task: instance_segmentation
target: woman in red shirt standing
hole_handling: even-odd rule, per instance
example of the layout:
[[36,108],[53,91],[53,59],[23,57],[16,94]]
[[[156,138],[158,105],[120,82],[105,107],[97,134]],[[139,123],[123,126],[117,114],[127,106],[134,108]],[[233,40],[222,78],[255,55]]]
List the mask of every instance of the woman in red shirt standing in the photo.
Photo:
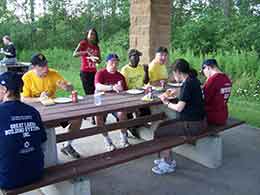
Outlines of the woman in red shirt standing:
[[84,89],[86,95],[94,94],[95,89],[94,85],[94,81],[96,70],[97,72],[96,65],[96,64],[100,63],[101,59],[100,54],[100,49],[98,45],[99,44],[99,40],[97,32],[94,28],[92,28],[85,32],[86,38],[83,40],[81,40],[74,52],[73,55],[75,57],[80,57],[81,59],[80,77],[81,79],[82,85]]

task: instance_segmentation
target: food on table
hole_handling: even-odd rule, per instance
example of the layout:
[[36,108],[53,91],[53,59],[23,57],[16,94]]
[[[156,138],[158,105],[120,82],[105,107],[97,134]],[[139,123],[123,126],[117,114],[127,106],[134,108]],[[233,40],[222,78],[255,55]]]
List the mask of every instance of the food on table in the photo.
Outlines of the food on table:
[[168,89],[167,91],[162,94],[168,98],[173,97],[175,97],[175,91],[171,89]]
[[46,106],[52,105],[55,104],[54,100],[51,98],[47,98],[49,97],[42,99],[41,98],[41,103]]

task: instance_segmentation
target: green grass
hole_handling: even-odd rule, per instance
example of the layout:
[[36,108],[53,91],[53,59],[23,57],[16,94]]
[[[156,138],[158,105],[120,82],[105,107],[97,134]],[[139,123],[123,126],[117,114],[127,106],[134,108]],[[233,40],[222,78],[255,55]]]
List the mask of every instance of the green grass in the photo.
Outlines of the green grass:
[[245,121],[249,124],[253,126],[260,127],[260,122],[259,118],[260,114],[260,103],[256,101],[248,101],[248,99],[239,98],[234,96],[233,96],[230,101],[229,104],[229,112],[231,116]]

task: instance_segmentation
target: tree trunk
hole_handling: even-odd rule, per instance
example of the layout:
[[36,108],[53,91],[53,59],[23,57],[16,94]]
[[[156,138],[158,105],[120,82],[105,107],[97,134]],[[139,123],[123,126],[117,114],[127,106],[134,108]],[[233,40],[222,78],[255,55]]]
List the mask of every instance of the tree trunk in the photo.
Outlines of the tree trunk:
[[35,20],[35,16],[34,3],[35,3],[34,0],[30,0],[30,12],[31,22],[33,23]]
[[4,10],[8,9],[7,8],[7,0],[2,0],[3,11]]
[[47,0],[43,0],[43,10],[44,16],[47,12]]
[[115,17],[116,15],[117,1],[118,0],[111,0],[111,6],[112,10],[111,13],[112,17]]
[[228,19],[230,17],[232,8],[232,0],[223,0],[223,6],[224,14]]

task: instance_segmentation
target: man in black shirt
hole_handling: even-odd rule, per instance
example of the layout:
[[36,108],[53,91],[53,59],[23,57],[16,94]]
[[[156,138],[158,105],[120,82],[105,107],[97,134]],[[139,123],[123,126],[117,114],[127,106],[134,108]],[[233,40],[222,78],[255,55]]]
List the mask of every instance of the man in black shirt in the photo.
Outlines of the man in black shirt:
[[16,64],[17,61],[16,56],[16,49],[9,36],[8,37],[7,35],[3,37],[4,48],[1,48],[0,53],[4,54],[5,56],[0,62],[0,64],[11,65]]

